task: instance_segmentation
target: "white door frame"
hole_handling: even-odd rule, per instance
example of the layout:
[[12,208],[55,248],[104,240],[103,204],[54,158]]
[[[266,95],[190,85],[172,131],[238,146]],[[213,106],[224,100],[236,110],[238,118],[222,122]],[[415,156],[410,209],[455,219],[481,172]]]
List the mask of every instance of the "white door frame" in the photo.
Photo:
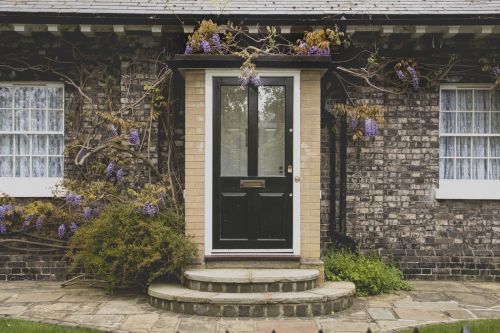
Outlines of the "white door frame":
[[[269,255],[267,254],[280,255],[300,255],[300,182],[293,182],[293,245],[291,249],[213,249],[212,239],[213,199],[213,193],[212,189],[213,183],[213,95],[213,77],[238,77],[241,71],[237,69],[206,69],[205,72],[205,255],[230,254],[247,253]],[[300,70],[280,69],[268,69],[257,71],[261,77],[293,77],[293,173],[292,178],[300,177]]]

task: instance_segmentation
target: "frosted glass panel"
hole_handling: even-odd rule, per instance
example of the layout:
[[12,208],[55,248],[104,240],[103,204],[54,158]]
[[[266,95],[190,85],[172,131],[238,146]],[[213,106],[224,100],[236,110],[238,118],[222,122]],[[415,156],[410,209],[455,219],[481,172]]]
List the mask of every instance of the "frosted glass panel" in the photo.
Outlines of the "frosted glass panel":
[[458,112],[457,115],[457,132],[460,133],[472,133],[472,121],[473,115],[472,117],[472,112]]
[[500,137],[491,137],[490,140],[490,156],[493,157],[500,157]]
[[447,112],[443,112],[442,114],[441,112],[441,132],[444,133],[455,133],[455,131],[456,113]]
[[473,145],[473,149],[472,156],[477,157],[487,157],[488,155],[488,139],[485,137],[473,137],[472,139]]
[[12,110],[10,109],[0,109],[0,131],[12,131],[12,116],[13,118]]
[[440,162],[440,179],[453,179],[454,177],[454,160],[452,159],[441,159]]
[[63,158],[61,157],[49,157],[49,177],[62,177],[63,175]]
[[63,89],[61,88],[47,88],[46,94],[47,92],[48,108],[51,109],[62,109],[63,103]]
[[482,180],[487,179],[488,175],[487,167],[488,163],[487,164],[488,160],[486,159],[474,159],[472,160],[473,166],[473,173],[472,178]]
[[64,142],[64,137],[61,135],[50,135],[49,138],[49,155],[61,155],[63,154]]
[[500,89],[495,89],[492,94],[492,110],[495,111],[500,111]]
[[474,133],[488,133],[490,132],[489,125],[490,121],[489,120],[490,113],[482,112],[475,112],[474,115],[475,116]]
[[458,90],[457,101],[457,110],[462,111],[471,111],[473,110],[472,103],[472,98],[473,94],[472,90]]
[[12,155],[14,150],[13,137],[12,135],[0,135],[0,155]]
[[31,104],[31,108],[38,108],[45,109],[46,107],[46,99],[45,88],[39,87],[35,88],[33,88],[32,93]]
[[490,106],[491,96],[490,91],[486,90],[475,90],[474,93],[474,109],[477,111],[488,111],[490,110]]
[[470,157],[471,155],[471,138],[469,137],[458,137],[456,138],[457,142],[457,148],[456,152],[457,156],[462,157]]
[[49,110],[48,119],[48,123],[49,121],[48,127],[49,131],[53,131],[62,132],[64,127],[63,128],[64,122],[64,116],[62,111]]
[[47,177],[47,158],[45,157],[32,157],[32,177]]
[[46,131],[46,111],[44,110],[32,110],[31,113],[31,131]]
[[29,131],[29,110],[15,110],[15,123],[14,127],[15,131]]
[[0,108],[11,108],[12,106],[12,93],[10,88],[4,87],[0,87]]
[[13,175],[13,169],[12,171],[13,163],[13,158],[11,157],[0,157],[0,177],[12,177]]
[[20,87],[22,88],[16,88],[14,94],[14,108],[29,108],[31,95],[31,89],[33,88],[24,87]]
[[24,156],[26,157],[16,157],[16,177],[30,177],[30,157]]
[[470,179],[471,177],[471,170],[470,166],[471,164],[471,160],[469,159],[456,159],[457,179]]
[[247,89],[241,89],[240,86],[221,86],[220,90],[221,98],[221,176],[248,176],[248,152],[247,141],[248,119],[248,97]]
[[492,159],[490,161],[489,178],[492,179],[499,180],[500,178],[500,159]]
[[500,112],[492,112],[491,115],[491,133],[499,134],[500,132]]
[[441,110],[444,111],[455,111],[456,109],[456,91],[454,90],[442,90],[441,93]]
[[47,153],[47,136],[45,135],[36,135],[32,136],[32,154],[35,155],[46,155]]
[[258,86],[258,176],[283,176],[285,171],[285,86]]
[[16,155],[29,155],[31,154],[30,149],[30,136],[26,135],[16,135],[15,138],[15,151]]
[[453,157],[455,153],[455,138],[453,137],[442,137],[440,140],[440,153],[441,157]]

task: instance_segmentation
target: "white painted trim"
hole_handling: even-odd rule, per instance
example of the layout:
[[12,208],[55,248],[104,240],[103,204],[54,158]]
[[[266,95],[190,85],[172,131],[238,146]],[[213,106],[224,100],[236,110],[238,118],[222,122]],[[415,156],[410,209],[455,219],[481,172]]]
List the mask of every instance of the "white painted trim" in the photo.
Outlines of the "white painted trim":
[[500,180],[439,180],[439,189],[436,189],[435,194],[436,199],[446,199],[479,200],[500,200]]
[[[300,255],[300,183],[293,182],[293,249],[268,250],[264,249],[256,250],[241,249],[223,250],[214,250],[212,242],[212,209],[213,205],[212,194],[213,178],[212,180],[213,168],[213,125],[212,121],[213,117],[213,77],[238,77],[241,72],[237,69],[206,69],[205,72],[205,255],[211,255],[215,253],[264,253],[269,254],[282,252],[296,255]],[[294,77],[293,91],[293,178],[300,177],[300,70],[278,69],[265,69],[257,71],[261,77]]]
[[47,197],[62,196],[66,193],[61,192],[56,193],[56,189],[61,191],[62,178],[43,178],[25,177],[21,178],[7,177],[0,177],[0,195],[5,194],[11,197]]

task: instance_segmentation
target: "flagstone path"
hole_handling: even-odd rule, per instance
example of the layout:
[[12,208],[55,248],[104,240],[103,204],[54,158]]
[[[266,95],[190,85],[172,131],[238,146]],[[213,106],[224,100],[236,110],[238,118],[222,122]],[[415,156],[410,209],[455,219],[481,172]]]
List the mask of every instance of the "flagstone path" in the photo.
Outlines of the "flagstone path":
[[80,287],[61,288],[58,282],[46,282],[20,281],[18,282],[0,282],[0,317],[8,317],[46,322],[69,326],[84,326],[111,332],[157,333],[162,332],[196,333],[200,332],[217,333],[271,333],[274,328],[277,333],[317,333],[320,328],[326,333],[366,332],[368,327],[374,332],[393,332],[401,328],[438,322],[448,322],[465,319],[500,318],[500,283],[437,282],[419,281],[412,282],[416,291],[369,297],[357,297],[352,308],[329,316],[299,319],[234,319],[179,315],[154,308],[148,305],[146,296],[129,294],[109,295],[100,289]]

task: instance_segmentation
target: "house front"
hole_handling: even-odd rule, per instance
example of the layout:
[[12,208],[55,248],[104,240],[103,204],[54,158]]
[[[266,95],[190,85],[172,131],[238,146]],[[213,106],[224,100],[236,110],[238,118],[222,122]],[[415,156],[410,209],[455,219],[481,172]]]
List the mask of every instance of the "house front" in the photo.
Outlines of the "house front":
[[[0,191],[24,201],[55,196],[54,188],[65,175],[78,174],[78,156],[67,155],[65,144],[92,126],[96,115],[119,109],[121,115],[149,128],[147,159],[163,174],[168,173],[167,160],[175,159],[180,167],[186,231],[199,251],[187,284],[201,292],[227,288],[223,280],[212,280],[199,271],[213,269],[289,269],[299,276],[289,282],[261,277],[267,289],[277,280],[279,291],[303,291],[323,282],[322,250],[333,244],[356,242],[361,249],[394,258],[408,278],[500,280],[500,93],[498,89],[500,40],[500,2],[456,0],[447,5],[440,1],[384,1],[376,3],[238,2],[219,6],[210,1],[138,2],[132,3],[51,1],[32,4],[4,0],[0,9]],[[241,59],[233,55],[185,54],[186,40],[205,18],[223,25],[228,21],[240,23],[249,36],[264,36],[269,25],[293,43],[307,32],[337,25],[350,42],[327,55],[262,55],[254,61],[261,82],[241,87]],[[154,119],[149,101],[141,98],[145,85],[155,85],[160,60],[172,72],[172,133]],[[375,135],[353,138],[350,121],[335,115],[335,107],[342,103],[376,105],[386,110]],[[12,271],[6,263],[1,279],[64,277],[64,267],[40,267],[30,270],[32,258],[5,250],[4,261],[25,262],[26,270]],[[329,304],[304,309],[293,306],[292,315],[323,313],[348,306],[353,292],[346,291]],[[154,305],[181,312],[196,311],[185,304],[174,310],[175,291],[159,289],[152,293]],[[155,179],[156,175],[136,173],[134,182],[136,186]],[[384,80],[374,66],[393,73]],[[269,307],[261,311],[284,313],[286,304],[278,310]],[[172,144],[178,154],[168,155]],[[226,314],[224,307],[212,311]],[[417,68],[415,76],[406,67]],[[97,143],[106,135],[95,135]]]

